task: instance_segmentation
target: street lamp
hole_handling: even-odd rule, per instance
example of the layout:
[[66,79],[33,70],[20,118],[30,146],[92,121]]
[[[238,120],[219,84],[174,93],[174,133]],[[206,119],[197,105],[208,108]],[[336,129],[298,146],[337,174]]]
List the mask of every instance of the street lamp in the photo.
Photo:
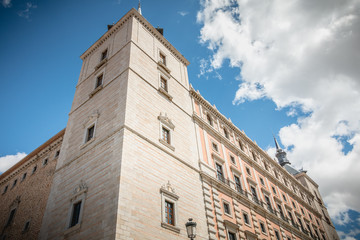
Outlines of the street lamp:
[[191,240],[195,240],[194,239],[196,236],[196,224],[197,226],[196,222],[191,221],[194,219],[190,218],[189,217],[189,222],[188,222],[185,224],[188,236]]

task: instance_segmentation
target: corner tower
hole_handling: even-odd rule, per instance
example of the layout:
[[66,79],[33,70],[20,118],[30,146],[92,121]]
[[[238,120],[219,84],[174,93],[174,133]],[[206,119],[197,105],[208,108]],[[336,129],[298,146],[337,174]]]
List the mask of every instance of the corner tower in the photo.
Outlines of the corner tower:
[[[198,172],[198,162],[191,102],[187,72],[188,61],[136,10],[132,9],[115,24],[81,56],[83,62],[58,162],[41,230],[40,239],[154,239],[165,240],[186,238],[185,224],[190,216],[199,223],[205,223],[205,211],[201,185]],[[205,236],[205,224],[199,224],[198,237]]]

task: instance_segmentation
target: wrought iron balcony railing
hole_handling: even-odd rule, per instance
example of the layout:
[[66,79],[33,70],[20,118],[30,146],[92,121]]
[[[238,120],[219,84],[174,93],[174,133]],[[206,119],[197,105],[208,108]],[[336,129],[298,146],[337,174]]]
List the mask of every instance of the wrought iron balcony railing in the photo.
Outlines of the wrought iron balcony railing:
[[223,183],[229,186],[230,186],[230,183],[228,179],[224,178],[224,176],[219,174],[217,174],[217,179]]

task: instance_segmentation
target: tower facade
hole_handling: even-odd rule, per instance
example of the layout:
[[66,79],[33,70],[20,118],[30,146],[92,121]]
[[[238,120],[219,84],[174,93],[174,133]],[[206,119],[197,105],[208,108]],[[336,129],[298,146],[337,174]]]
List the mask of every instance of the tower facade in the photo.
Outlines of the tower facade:
[[[108,26],[108,31],[80,56],[83,62],[66,130],[60,134],[61,152],[57,158],[57,163],[50,175],[52,182],[47,192],[42,193],[48,198],[42,219],[37,225],[40,230],[38,239],[145,239],[174,240],[187,239],[185,224],[191,217],[197,224],[197,239],[223,240],[268,239],[283,240],[338,239],[325,207],[318,204],[321,200],[317,185],[306,174],[291,167],[285,152],[276,144],[279,163],[273,159],[220,112],[189,85],[187,71],[188,61],[163,37],[161,29],[155,29],[137,10],[132,9],[115,24]],[[14,180],[11,176],[20,168],[14,167],[6,173],[7,179],[0,177],[2,187]],[[35,189],[43,184],[39,182],[28,187]],[[8,202],[16,196],[10,195]]]
[[[153,27],[133,8],[114,25],[92,46],[81,56],[83,63],[62,146],[62,153],[58,161],[51,191],[41,231],[40,239],[125,239],[186,239],[185,223],[191,217],[200,222],[205,222],[205,211],[198,165],[196,140],[192,115],[193,110],[189,90],[187,71],[188,61]],[[207,232],[203,224],[198,226],[198,236],[205,238]]]

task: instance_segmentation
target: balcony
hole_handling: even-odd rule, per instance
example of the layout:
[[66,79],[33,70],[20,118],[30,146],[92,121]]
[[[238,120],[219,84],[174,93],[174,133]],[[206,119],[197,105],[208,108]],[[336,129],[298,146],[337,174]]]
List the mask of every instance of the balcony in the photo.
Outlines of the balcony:
[[262,204],[256,195],[252,195],[252,200],[257,204],[261,206],[262,206]]
[[224,178],[224,176],[219,174],[217,174],[217,179],[223,183],[229,186],[230,186],[230,183],[228,179]]

